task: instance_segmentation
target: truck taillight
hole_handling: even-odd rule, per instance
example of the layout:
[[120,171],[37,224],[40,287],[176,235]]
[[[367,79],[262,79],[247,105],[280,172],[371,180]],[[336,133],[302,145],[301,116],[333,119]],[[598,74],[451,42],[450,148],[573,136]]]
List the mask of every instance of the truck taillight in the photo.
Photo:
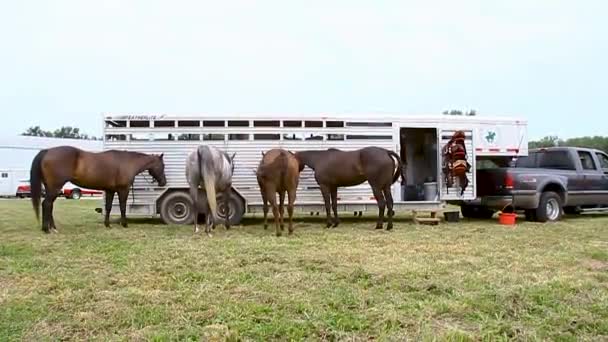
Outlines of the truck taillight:
[[505,188],[508,189],[513,189],[514,185],[514,180],[512,175],[508,173],[505,175],[504,184]]

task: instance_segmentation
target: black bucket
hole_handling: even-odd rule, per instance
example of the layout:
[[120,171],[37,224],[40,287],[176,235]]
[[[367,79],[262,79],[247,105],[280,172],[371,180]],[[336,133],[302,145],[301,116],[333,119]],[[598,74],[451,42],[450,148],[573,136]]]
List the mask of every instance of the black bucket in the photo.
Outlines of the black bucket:
[[447,211],[449,212],[444,212],[444,217],[447,223],[448,222],[459,222],[460,213],[457,211]]

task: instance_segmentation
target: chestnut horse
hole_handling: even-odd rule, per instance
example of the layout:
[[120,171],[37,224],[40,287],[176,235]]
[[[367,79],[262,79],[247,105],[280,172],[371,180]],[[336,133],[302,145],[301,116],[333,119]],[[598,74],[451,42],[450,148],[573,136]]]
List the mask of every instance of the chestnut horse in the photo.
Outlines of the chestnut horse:
[[[283,149],[272,149],[266,153],[262,152],[262,159],[259,164],[256,173],[257,180],[259,185],[263,202],[264,222],[264,229],[267,229],[268,201],[271,204],[275,223],[276,236],[282,236],[281,232],[284,228],[283,221],[285,192],[287,192],[288,198],[288,211],[289,223],[288,229],[290,236],[293,232],[293,225],[292,221],[296,192],[299,182],[299,175],[305,166],[299,163],[294,154]],[[277,208],[276,197],[277,192],[279,195],[279,205]]]
[[385,207],[388,207],[388,219],[387,230],[391,230],[393,226],[393,200],[391,192],[391,185],[401,177],[403,168],[401,158],[394,152],[375,146],[371,146],[352,151],[343,151],[333,148],[327,150],[307,151],[301,151],[294,153],[299,162],[314,170],[315,178],[320,187],[326,208],[327,228],[331,226],[330,202],[334,215],[333,226],[336,227],[339,223],[337,212],[337,187],[360,185],[367,180],[370,185],[378,205],[379,213],[376,229],[383,229],[383,224]]
[[164,170],[163,153],[159,156],[133,152],[112,150],[96,153],[86,151],[70,146],[59,146],[39,151],[33,160],[30,172],[31,195],[33,207],[38,221],[41,193],[41,185],[44,184],[46,194],[42,206],[43,215],[42,220],[42,230],[47,233],[57,231],[53,216],[53,204],[64,184],[69,181],[80,187],[105,191],[105,226],[109,227],[109,217],[115,192],[118,192],[121,215],[121,223],[123,227],[127,227],[126,216],[126,204],[130,188],[136,175],[147,170],[160,186],[167,185]]

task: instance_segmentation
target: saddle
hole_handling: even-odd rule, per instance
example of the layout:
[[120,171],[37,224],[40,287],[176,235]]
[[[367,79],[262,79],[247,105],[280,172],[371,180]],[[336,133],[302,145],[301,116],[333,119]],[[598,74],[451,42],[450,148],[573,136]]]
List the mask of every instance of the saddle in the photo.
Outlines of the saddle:
[[466,174],[470,171],[471,166],[467,160],[467,154],[465,142],[465,133],[462,131],[456,131],[448,142],[443,148],[442,152],[443,156],[443,173],[445,178],[446,188],[446,192],[449,192],[449,188],[453,186],[455,177],[460,180],[461,192],[461,197],[469,183],[468,178]]

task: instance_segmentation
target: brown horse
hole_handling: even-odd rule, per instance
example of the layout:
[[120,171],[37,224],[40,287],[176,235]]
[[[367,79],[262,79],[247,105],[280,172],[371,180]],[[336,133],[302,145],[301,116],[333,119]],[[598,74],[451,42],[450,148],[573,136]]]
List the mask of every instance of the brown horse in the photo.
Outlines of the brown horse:
[[368,180],[378,205],[379,213],[376,229],[382,229],[383,225],[385,205],[388,207],[388,219],[387,230],[391,230],[393,226],[393,200],[391,192],[391,186],[402,174],[402,161],[396,153],[379,147],[371,146],[352,151],[343,151],[332,148],[325,150],[296,152],[295,155],[299,162],[314,170],[315,178],[320,187],[326,208],[327,225],[328,229],[332,224],[330,216],[330,200],[334,215],[333,227],[336,227],[339,223],[337,212],[337,188],[344,186],[356,186]]
[[[262,152],[262,159],[259,164],[256,173],[257,180],[260,187],[261,195],[263,200],[264,222],[264,229],[267,229],[268,201],[271,204],[275,223],[276,235],[281,237],[281,231],[284,229],[283,222],[285,191],[288,195],[289,234],[293,234],[293,225],[292,220],[296,191],[299,181],[299,175],[305,165],[299,163],[293,153],[282,149],[272,149],[266,153]],[[279,194],[279,208],[277,208],[276,197],[277,191]]]
[[146,169],[161,187],[166,184],[163,156],[151,155],[135,152],[111,150],[98,153],[89,152],[70,146],[61,146],[42,150],[33,159],[30,174],[32,204],[38,221],[41,192],[41,184],[44,184],[46,194],[42,206],[43,213],[42,224],[42,230],[47,233],[57,231],[53,216],[53,204],[60,190],[67,181],[71,182],[80,187],[105,191],[106,203],[105,226],[109,228],[109,216],[115,192],[118,192],[121,215],[121,223],[123,227],[127,227],[126,216],[126,204],[129,192],[129,188],[132,184],[135,176]]

